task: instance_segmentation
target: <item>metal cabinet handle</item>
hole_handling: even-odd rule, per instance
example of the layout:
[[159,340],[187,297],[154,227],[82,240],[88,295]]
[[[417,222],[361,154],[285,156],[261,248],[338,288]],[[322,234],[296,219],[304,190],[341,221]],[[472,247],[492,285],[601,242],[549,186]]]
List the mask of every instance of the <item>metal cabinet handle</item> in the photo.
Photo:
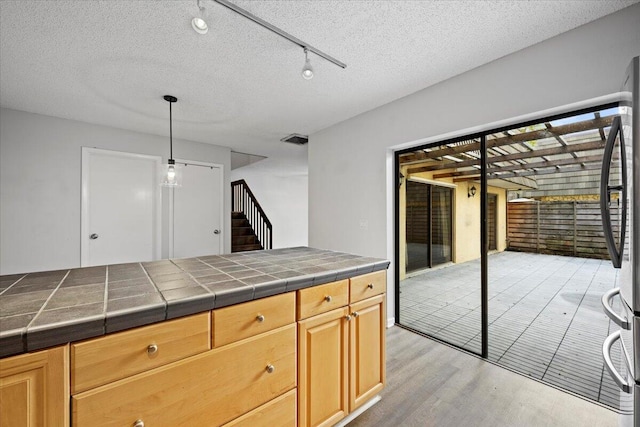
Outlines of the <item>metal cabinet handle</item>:
[[265,318],[265,316],[261,314],[256,317],[256,320],[261,323],[264,322]]
[[621,333],[619,329],[613,333],[606,338],[603,344],[602,351],[603,356],[607,370],[613,379],[622,391],[627,393],[631,393],[632,389],[631,385],[625,380],[615,368],[611,359],[611,355],[610,354],[613,344],[621,338]]
[[328,296],[324,296],[326,297],[324,298],[326,302],[330,302],[332,301],[332,297],[330,295],[326,295]]
[[626,330],[631,330],[631,322],[626,318],[624,318],[613,310],[612,305],[612,301],[615,296],[620,294],[620,287],[614,288],[606,292],[602,297],[601,302],[605,312],[610,319],[615,323],[622,328]]
[[374,288],[374,284],[373,283],[369,283],[367,287],[367,288],[372,290]]
[[147,348],[147,352],[150,356],[155,354],[158,350],[158,348],[157,344],[150,344]]
[[356,311],[355,310],[352,314],[353,317],[355,318],[359,317],[359,313]]
[[92,240],[94,240],[98,239],[99,235],[95,233],[93,233],[88,237]]
[[347,315],[344,317],[346,321],[350,321],[352,320],[352,316],[351,315]]
[[138,419],[133,423],[133,427],[144,427],[145,425],[144,421],[140,419]]
[[272,373],[275,371],[275,367],[271,364],[268,364],[266,367],[266,372],[268,373]]
[[220,234],[220,230],[219,229],[215,229],[214,232],[215,235]]

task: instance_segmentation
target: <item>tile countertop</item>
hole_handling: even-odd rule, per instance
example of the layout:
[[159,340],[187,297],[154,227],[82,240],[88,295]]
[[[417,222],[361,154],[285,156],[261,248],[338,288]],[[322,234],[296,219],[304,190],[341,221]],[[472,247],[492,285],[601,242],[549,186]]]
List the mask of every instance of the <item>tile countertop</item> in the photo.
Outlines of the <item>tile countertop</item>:
[[23,353],[209,310],[389,268],[389,261],[343,253],[304,247],[246,252],[181,259],[80,268],[64,270],[0,276],[0,357]]

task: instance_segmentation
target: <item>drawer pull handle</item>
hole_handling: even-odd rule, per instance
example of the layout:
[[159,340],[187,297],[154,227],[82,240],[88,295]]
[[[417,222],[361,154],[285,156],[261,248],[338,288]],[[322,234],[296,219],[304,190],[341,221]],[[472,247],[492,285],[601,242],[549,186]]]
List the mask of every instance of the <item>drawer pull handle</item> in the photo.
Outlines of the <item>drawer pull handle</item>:
[[269,364],[266,367],[266,372],[269,373],[273,373],[275,371],[275,367],[273,365]]
[[138,419],[133,423],[133,427],[144,427],[145,425],[144,421],[140,419]]
[[257,321],[261,323],[264,322],[265,318],[265,316],[260,314],[256,318]]
[[356,311],[352,313],[352,316],[355,318],[359,317],[359,313]]
[[374,288],[374,284],[373,283],[369,283],[367,287],[368,289],[372,289]]
[[147,347],[147,352],[149,356],[156,354],[158,350],[158,346],[156,344],[152,344]]
[[326,295],[328,296],[324,296],[326,297],[324,298],[326,302],[330,302],[332,301],[332,297],[330,295]]
[[346,315],[345,318],[346,321],[350,321],[352,320],[352,316],[350,315]]

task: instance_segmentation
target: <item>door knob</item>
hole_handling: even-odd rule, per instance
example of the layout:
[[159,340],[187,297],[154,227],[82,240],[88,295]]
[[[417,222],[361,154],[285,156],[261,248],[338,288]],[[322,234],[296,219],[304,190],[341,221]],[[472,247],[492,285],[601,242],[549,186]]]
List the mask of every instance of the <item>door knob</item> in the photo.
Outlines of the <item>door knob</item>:
[[214,234],[220,234],[220,230],[216,229],[214,230]]
[[98,239],[99,235],[95,233],[92,234],[88,237],[92,240]]

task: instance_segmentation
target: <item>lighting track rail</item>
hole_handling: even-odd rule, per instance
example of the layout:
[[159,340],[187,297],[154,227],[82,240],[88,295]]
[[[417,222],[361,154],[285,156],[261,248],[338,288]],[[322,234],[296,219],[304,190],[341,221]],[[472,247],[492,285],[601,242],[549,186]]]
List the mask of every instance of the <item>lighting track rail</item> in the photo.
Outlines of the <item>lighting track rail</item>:
[[212,0],[215,2],[231,10],[256,23],[286,39],[304,49],[315,54],[336,65],[344,69],[348,65],[319,50],[279,28],[254,15],[248,11],[226,0]]

